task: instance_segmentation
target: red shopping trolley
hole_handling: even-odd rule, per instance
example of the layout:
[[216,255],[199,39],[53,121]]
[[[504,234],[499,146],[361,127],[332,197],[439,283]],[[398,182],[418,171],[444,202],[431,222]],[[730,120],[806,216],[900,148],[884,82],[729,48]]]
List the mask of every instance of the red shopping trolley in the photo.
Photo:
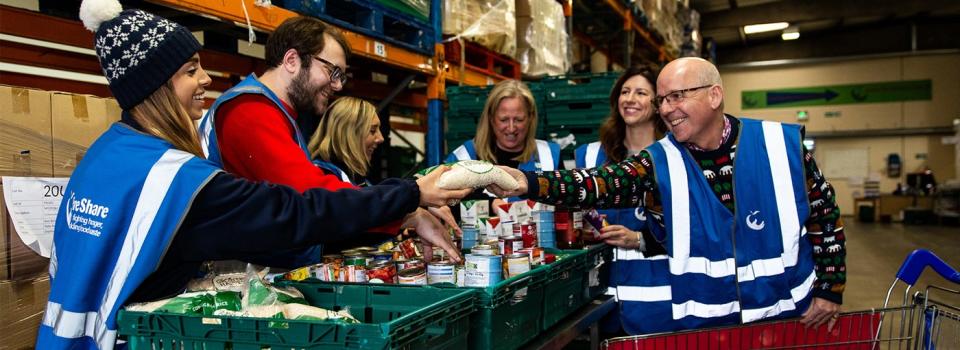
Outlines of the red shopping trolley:
[[[931,292],[960,294],[960,291],[929,285],[924,291],[911,294],[911,289],[925,268],[930,267],[949,281],[960,285],[960,273],[928,250],[916,250],[907,257],[888,291],[882,308],[860,311],[848,312],[841,314],[832,330],[828,332],[826,326],[807,329],[797,319],[762,322],[732,326],[676,332],[614,338],[603,341],[602,348],[614,350],[667,349],[700,349],[721,350],[744,349],[923,349],[927,350],[960,349],[960,308],[956,305],[948,305],[930,298]],[[889,306],[891,297],[900,285],[904,290],[901,306]]]

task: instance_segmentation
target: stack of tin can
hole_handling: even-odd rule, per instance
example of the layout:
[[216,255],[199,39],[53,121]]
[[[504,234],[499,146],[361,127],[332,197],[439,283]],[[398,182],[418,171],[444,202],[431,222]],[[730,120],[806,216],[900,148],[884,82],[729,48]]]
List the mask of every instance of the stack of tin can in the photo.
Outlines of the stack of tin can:
[[556,248],[554,212],[546,210],[532,211],[532,216],[534,221],[537,225],[537,232],[539,244],[541,247],[548,248]]

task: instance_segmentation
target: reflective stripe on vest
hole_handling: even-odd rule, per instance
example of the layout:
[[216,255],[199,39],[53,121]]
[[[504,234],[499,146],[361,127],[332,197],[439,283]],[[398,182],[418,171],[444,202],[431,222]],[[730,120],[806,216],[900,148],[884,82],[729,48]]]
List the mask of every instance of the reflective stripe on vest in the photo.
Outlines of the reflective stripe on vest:
[[598,166],[597,161],[599,155],[601,143],[599,142],[593,142],[589,144],[588,143],[585,155],[585,163],[587,168],[593,168]]
[[554,171],[556,168],[555,164],[550,147],[548,142],[541,140],[536,140],[536,145],[538,153],[538,159],[540,166],[540,170],[545,171]]

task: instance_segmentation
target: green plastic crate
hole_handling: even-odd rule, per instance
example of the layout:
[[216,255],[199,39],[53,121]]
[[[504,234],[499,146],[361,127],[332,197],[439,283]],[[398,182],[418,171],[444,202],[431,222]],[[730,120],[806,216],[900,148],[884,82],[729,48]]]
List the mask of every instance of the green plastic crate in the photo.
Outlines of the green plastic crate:
[[[589,246],[584,261],[584,265],[582,269],[584,277],[583,289],[588,301],[596,298],[605,293],[608,288],[609,284],[611,269],[611,264],[615,247],[610,245],[601,243]],[[590,286],[590,275],[595,274],[597,278],[598,285]]]
[[[541,265],[528,272],[502,281],[496,285],[484,288],[474,287],[466,287],[454,288],[460,290],[472,290],[477,291],[477,310],[470,318],[469,349],[515,349],[532,340],[538,335],[541,328],[544,292],[544,281],[549,269],[549,265]],[[526,290],[526,295],[521,298],[517,294]]]
[[581,270],[585,263],[586,257],[586,250],[567,250],[545,249],[545,253],[557,254],[558,260],[549,265],[550,269],[545,282],[542,324],[542,330],[547,330],[564,318],[578,309],[588,301],[583,292],[583,281],[585,277]]
[[578,99],[592,99],[608,101],[610,92],[620,73],[583,74],[567,75],[548,77],[540,81],[543,87],[546,100],[551,102]]
[[592,99],[577,99],[546,103],[545,113],[547,125],[552,126],[587,126],[598,129],[600,125],[610,113],[610,107],[607,101]]
[[149,313],[120,311],[118,320],[120,336],[125,336],[132,349],[262,349],[268,347],[274,349],[308,348],[313,349],[462,349],[467,344],[470,327],[467,321],[476,308],[475,291],[454,289],[362,284],[307,283],[289,283],[301,291],[311,305],[338,311],[347,307],[362,324],[347,324],[331,321],[281,321],[270,319],[216,316],[200,317],[166,313]]

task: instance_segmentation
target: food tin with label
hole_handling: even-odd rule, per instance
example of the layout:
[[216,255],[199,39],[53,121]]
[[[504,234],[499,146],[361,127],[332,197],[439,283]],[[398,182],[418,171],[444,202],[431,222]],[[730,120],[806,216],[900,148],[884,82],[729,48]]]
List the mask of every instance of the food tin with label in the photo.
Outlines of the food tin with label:
[[539,247],[535,247],[531,248],[525,248],[518,251],[524,253],[529,256],[530,264],[533,266],[543,265],[543,248]]
[[429,284],[440,283],[449,283],[453,284],[456,283],[456,277],[454,265],[452,263],[445,261],[441,261],[428,264],[427,269],[427,278]]
[[412,285],[427,285],[427,277],[426,270],[422,267],[408,268],[410,269],[400,270],[398,273],[398,280],[399,284]]
[[467,254],[465,260],[465,279],[464,286],[471,287],[486,287],[494,285],[502,280],[502,271],[501,256],[497,255],[485,255]]
[[475,245],[471,250],[471,254],[482,255],[498,255],[498,249],[494,246],[489,245],[485,244]]
[[389,262],[393,260],[393,253],[389,252],[383,252],[380,251],[372,253],[373,261],[374,262],[387,261]]
[[504,269],[506,278],[510,278],[521,274],[530,271],[530,263],[528,254],[520,252],[504,256]]
[[376,261],[373,265],[368,268],[366,272],[368,281],[371,283],[381,283],[392,284],[396,283],[397,273],[395,264],[391,261]]
[[394,261],[397,271],[405,270],[416,267],[424,267],[424,262],[419,259],[399,259]]
[[501,254],[506,255],[512,254],[518,251],[523,248],[523,243],[522,239],[518,236],[509,236],[505,237],[502,237],[499,242],[499,246]]

